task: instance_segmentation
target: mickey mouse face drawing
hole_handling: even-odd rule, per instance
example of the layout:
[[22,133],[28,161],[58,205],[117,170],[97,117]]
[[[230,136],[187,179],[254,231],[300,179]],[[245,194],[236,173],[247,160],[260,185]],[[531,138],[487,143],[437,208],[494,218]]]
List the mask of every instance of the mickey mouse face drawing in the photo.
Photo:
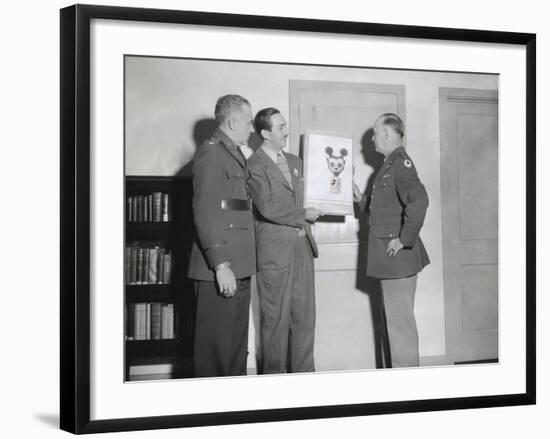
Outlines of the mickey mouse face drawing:
[[328,167],[330,172],[332,173],[334,177],[338,177],[344,169],[345,165],[345,158],[348,154],[348,151],[344,148],[340,148],[340,156],[333,155],[333,148],[329,146],[325,148],[326,155],[328,155],[327,160]]

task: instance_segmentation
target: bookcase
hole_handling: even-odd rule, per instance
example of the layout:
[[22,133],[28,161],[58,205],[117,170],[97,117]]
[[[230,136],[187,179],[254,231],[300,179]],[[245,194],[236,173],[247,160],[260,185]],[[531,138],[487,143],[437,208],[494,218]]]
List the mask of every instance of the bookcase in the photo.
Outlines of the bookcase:
[[125,181],[126,211],[125,218],[124,278],[125,282],[125,377],[126,381],[190,377],[193,373],[192,355],[195,315],[195,300],[192,281],[187,278],[188,261],[193,238],[192,195],[192,181],[189,177],[135,176],[126,176]]

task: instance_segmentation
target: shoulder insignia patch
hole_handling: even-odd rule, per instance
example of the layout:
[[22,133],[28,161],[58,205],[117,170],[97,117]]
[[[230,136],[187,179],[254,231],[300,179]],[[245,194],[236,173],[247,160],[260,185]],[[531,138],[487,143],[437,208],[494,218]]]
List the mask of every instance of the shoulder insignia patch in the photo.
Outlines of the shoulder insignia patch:
[[410,168],[412,167],[412,164],[410,160],[409,159],[405,159],[404,162],[403,161],[405,167]]

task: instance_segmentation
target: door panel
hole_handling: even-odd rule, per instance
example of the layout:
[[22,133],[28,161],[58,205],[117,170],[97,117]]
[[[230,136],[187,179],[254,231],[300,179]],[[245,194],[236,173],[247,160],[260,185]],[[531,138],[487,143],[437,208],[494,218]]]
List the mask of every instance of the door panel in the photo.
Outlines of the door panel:
[[478,361],[498,358],[498,103],[496,91],[441,88],[440,95],[441,175],[445,302],[446,336],[446,356],[451,362]]
[[[498,213],[496,208],[492,208],[498,196],[497,180],[498,176],[498,150],[497,146],[498,118],[496,114],[479,114],[479,112],[491,112],[491,107],[485,104],[477,103],[478,114],[457,113],[457,151],[458,163],[460,214],[460,231],[462,240],[472,240],[497,239],[499,230],[495,226],[498,222]],[[468,109],[464,104],[460,105],[455,104],[458,111],[467,111]]]

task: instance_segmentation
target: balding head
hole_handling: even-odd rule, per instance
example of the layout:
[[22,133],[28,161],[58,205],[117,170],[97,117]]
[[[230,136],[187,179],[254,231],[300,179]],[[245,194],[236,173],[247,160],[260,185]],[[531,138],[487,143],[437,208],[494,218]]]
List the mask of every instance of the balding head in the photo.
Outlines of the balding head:
[[373,127],[373,137],[372,139],[375,145],[376,151],[386,156],[396,148],[402,146],[404,133],[404,125],[400,117],[393,113],[384,113],[378,117]]

